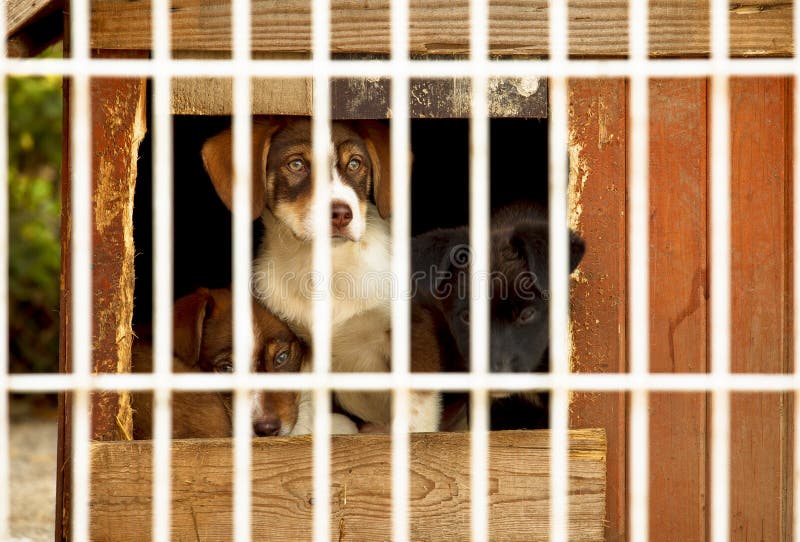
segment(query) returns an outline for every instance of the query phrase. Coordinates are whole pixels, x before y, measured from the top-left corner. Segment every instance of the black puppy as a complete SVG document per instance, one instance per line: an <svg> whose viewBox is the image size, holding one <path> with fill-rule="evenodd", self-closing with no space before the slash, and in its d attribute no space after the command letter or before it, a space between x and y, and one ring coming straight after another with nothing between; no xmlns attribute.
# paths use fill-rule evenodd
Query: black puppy
<svg viewBox="0 0 800 542"><path fill-rule="evenodd" d="M490 299L491 326L490 335L490 366L492 372L538 372L548 370L549 322L549 302L548 225L546 213L539 208L529 204L513 204L494 213L491 226ZM467 227L446 230L435 230L414 238L412 246L413 283L415 287L412 311L412 353L416 366L437 366L444 371L469 371L470 288L469 267L471 259ZM570 273L577 267L585 251L584 241L570 230Z"/></svg>

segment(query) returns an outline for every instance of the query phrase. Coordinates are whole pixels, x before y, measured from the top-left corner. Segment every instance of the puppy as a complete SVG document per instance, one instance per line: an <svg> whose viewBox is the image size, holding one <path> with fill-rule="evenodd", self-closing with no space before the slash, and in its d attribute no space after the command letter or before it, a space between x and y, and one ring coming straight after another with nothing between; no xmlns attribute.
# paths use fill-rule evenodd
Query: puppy
<svg viewBox="0 0 800 542"><path fill-rule="evenodd" d="M535 372L548 370L549 325L549 300L548 225L546 213L537 207L526 204L516 204L501 209L493 214L491 228L490 279L490 371L495 372ZM444 371L468 371L470 367L469 349L470 323L469 266L471 259L467 227L437 230L415 237L412 244L412 263L416 288L412 312L412 344L431 344L436 345L411 349L415 365L438 366ZM582 258L585 250L584 241L570 230L570 272L574 271ZM509 394L495 393L493 397L500 398Z"/></svg>
<svg viewBox="0 0 800 542"><path fill-rule="evenodd" d="M391 271L390 230L390 169L388 127L378 122L368 121L355 123L333 122L329 161L324 166L331 182L331 222L332 370L338 372L384 372L390 370ZM312 261L313 239L311 123L309 119L281 119L269 118L253 125L253 217L261 217L266 230L254 266L254 286L256 295L265 306L285 320L302 339L310 342L312 337L313 275ZM230 208L232 200L231 134L228 130L208 140L202 150L204 164L220 197ZM387 425L391 419L391 397L389 393L336 392L335 397L341 408L374 427ZM439 399L436 393L419 392L412 398L411 431L435 431L438 425Z"/></svg>
<svg viewBox="0 0 800 542"><path fill-rule="evenodd" d="M232 293L229 289L210 290L202 288L176 301L174 308L173 343L174 349L173 368L175 372L203 371L224 373L233 371ZM299 372L308 366L308 349L283 322L254 301L252 308L254 347L252 355L252 370L258 372ZM230 393L176 393L173 397L173 438L206 437L228 437L232 434ZM304 417L303 410L311 408L298 392L263 391L252 393L251 412L254 436L286 435L307 432L305 426L297 427L298 420ZM134 394L134 434L135 438L150 438L151 394ZM134 372L150 372L152 365L152 349L146 342L139 340L134 347ZM339 420L334 425L334 432L356 433L355 425L348 420Z"/></svg>

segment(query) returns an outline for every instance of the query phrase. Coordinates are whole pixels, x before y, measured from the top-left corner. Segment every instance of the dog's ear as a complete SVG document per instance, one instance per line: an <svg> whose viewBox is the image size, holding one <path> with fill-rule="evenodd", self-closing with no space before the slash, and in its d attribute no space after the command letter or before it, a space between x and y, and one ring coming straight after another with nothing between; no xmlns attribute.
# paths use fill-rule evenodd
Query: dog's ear
<svg viewBox="0 0 800 542"><path fill-rule="evenodd" d="M176 356L189 366L193 367L198 363L203 335L203 329L206 316L214 308L214 297L208 289L201 288L179 299L175 303L173 309L173 350Z"/></svg>
<svg viewBox="0 0 800 542"><path fill-rule="evenodd" d="M585 253L585 241L577 233L572 230L569 231L570 251L570 273L575 270L581 261Z"/></svg>
<svg viewBox="0 0 800 542"><path fill-rule="evenodd" d="M205 168L210 177L218 195L229 209L233 209L233 164L232 129L227 129L207 140L203 145L201 153ZM271 139L281 125L277 119L269 118L254 122L252 130L252 218L256 220L260 216L264 208L266 195L266 165Z"/></svg>
<svg viewBox="0 0 800 542"><path fill-rule="evenodd" d="M535 275L535 285L542 295L549 290L549 235L547 223L533 225L527 224L516 227L509 240L509 244L520 257L527 259L527 270ZM574 271L580 262L585 252L585 241L577 234L570 229L569 234L569 272Z"/></svg>
<svg viewBox="0 0 800 542"><path fill-rule="evenodd" d="M365 141L370 160L373 167L373 192L380 217L387 218L391 216L391 164L389 126L379 121L364 120L358 123L359 133Z"/></svg>

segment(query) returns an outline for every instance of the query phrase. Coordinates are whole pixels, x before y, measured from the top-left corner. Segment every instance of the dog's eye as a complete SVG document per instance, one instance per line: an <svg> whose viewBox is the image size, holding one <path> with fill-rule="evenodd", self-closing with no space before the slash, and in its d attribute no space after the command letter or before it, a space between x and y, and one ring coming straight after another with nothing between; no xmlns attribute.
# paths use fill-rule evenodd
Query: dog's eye
<svg viewBox="0 0 800 542"><path fill-rule="evenodd" d="M350 171L356 171L361 167L362 161L358 157L354 157L352 158L351 158L347 165L347 169Z"/></svg>
<svg viewBox="0 0 800 542"><path fill-rule="evenodd" d="M529 306L521 311L518 317L518 321L523 324L530 322L536 315L536 308Z"/></svg>
<svg viewBox="0 0 800 542"><path fill-rule="evenodd" d="M465 324L469 324L470 320L470 311L468 310L463 310L458 315L460 320Z"/></svg>
<svg viewBox="0 0 800 542"><path fill-rule="evenodd" d="M229 362L225 362L220 364L216 367L217 371L217 372L226 373L232 373L233 371L233 364Z"/></svg>
<svg viewBox="0 0 800 542"><path fill-rule="evenodd" d="M306 166L305 167L305 162L301 159L295 159L291 161L288 164L289 169L295 172L300 172L304 170Z"/></svg>
<svg viewBox="0 0 800 542"><path fill-rule="evenodd" d="M274 363L275 367L280 367L286 363L289 359L289 353L286 349L275 356Z"/></svg>

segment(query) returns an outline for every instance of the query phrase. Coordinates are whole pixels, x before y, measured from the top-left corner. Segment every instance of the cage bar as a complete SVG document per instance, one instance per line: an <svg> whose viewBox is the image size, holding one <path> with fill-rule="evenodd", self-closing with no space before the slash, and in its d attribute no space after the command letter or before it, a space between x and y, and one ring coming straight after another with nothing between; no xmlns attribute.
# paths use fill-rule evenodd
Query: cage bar
<svg viewBox="0 0 800 542"><path fill-rule="evenodd" d="M568 331L569 308L567 230L567 192L566 187L568 176L566 153L568 146L568 99L566 78L556 75L550 79L549 156L548 203L549 211L550 347L550 371L553 376L563 378L569 374ZM566 541L568 537L568 477L569 467L567 459L568 388L562 385L551 389L549 408L551 437L550 460L550 539L554 541ZM555 64L566 64L568 60L568 34L567 1L553 0L549 3L550 61Z"/></svg>
<svg viewBox="0 0 800 542"><path fill-rule="evenodd" d="M392 303L392 374L395 385L393 389L392 452L392 527L393 540L400 542L410 541L409 510L410 487L409 412L410 406L408 385L410 368L410 297L406 293L408 285L404 277L410 277L410 203L411 199L409 162L406 158L410 153L409 91L410 80L408 76L409 66L408 38L409 26L409 0L391 0L392 60L396 66L391 84L391 101L392 115L390 140L392 160L392 268L397 279L397 295Z"/></svg>
<svg viewBox="0 0 800 542"><path fill-rule="evenodd" d="M730 288L731 284L730 247L730 157L729 83L727 75L720 69L729 62L729 35L728 4L723 0L712 0L711 11L712 61L714 65L711 81L712 98L711 103L712 132L711 137L711 183L710 187L711 203L710 215L711 223L711 373L718 377L730 374ZM728 541L730 524L730 394L722 389L712 393L711 492L711 537L716 542Z"/></svg>
<svg viewBox="0 0 800 542"><path fill-rule="evenodd" d="M173 145L172 122L170 107L171 87L171 77L167 63L171 56L171 22L169 2L152 2L153 48L153 62L157 70L153 78L153 171L154 187L152 204L154 224L153 231L153 243L155 250L153 265L154 280L153 305L153 372L157 382L164 382L172 371L173 241ZM153 541L158 542L168 542L170 538L171 510L171 457L172 415L171 404L172 392L169 388L158 386L153 392L153 434L154 454Z"/></svg>
<svg viewBox="0 0 800 542"><path fill-rule="evenodd" d="M630 78L630 155L629 188L630 200L629 249L630 253L628 271L630 303L629 333L631 374L644 375L650 372L649 318L649 230L650 226L649 173L649 80L638 68L648 62L648 6L646 2L632 0L629 4L629 28L631 73ZM636 389L631 393L630 414L630 458L629 498L631 518L631 540L642 542L649 540L649 435L648 396L646 390Z"/></svg>
<svg viewBox="0 0 800 542"><path fill-rule="evenodd" d="M237 542L249 542L251 538L251 445L252 425L250 407L250 389L244 386L250 376L253 345L251 317L251 297L250 286L252 241L251 236L251 211L252 161L251 79L244 71L238 70L238 75L233 77L233 133L232 152L234 160L233 211L233 283L234 373L237 380L233 398L234 402L233 434L234 438L234 512L233 539ZM250 47L251 35L250 0L233 0L233 64L240 67L247 66L251 57Z"/></svg>
<svg viewBox="0 0 800 542"><path fill-rule="evenodd" d="M313 317L315 328L312 345L314 370L318 386L314 390L314 428L313 447L314 503L313 532L316 540L329 540L331 535L329 490L330 484L330 388L324 386L329 383L331 359L331 301L328 286L331 275L330 224L328 212L330 205L330 189L327 179L327 168L319 166L327 163L328 148L331 137L330 117L329 70L331 65L330 46L330 0L314 0L312 7L312 62L314 77L312 135L313 163L318 165L311 170L314 179L313 210L314 234L313 257L313 267L317 280L314 290Z"/></svg>

